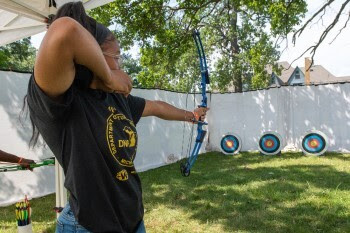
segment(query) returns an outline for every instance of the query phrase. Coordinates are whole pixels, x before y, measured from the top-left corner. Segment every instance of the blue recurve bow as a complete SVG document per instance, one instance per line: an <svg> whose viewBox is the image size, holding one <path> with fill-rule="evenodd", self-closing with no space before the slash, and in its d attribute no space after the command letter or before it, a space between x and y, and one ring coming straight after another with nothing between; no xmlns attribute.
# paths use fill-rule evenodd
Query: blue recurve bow
<svg viewBox="0 0 350 233"><path fill-rule="evenodd" d="M199 57L200 64L201 82L201 89L202 99L201 103L198 107L208 108L207 107L206 85L210 83L209 76L206 59L199 31L195 30L192 35L196 46ZM197 123L197 135L194 147L191 153L186 162L180 165L181 174L186 177L190 176L190 171L194 164L198 156L198 154L204 139L207 132L206 130L203 130L203 126L208 124L208 123L200 120L194 123Z"/></svg>

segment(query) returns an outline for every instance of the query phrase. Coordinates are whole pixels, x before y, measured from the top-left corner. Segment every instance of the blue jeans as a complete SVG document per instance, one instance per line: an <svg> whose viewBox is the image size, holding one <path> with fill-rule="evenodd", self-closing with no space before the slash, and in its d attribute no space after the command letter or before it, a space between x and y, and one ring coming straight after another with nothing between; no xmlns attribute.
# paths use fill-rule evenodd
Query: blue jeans
<svg viewBox="0 0 350 233"><path fill-rule="evenodd" d="M75 219L75 217L70 207L69 203L67 203L67 204L62 211L57 221L56 229L56 233L91 233L78 223ZM146 231L143 220L141 221L138 228L135 233L146 233Z"/></svg>

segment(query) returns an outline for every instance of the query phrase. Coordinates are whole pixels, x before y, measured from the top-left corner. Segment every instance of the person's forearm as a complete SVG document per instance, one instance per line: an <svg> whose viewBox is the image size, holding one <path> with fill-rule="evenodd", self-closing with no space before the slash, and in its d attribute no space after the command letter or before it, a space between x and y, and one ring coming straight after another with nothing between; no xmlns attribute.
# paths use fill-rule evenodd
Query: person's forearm
<svg viewBox="0 0 350 233"><path fill-rule="evenodd" d="M20 159L21 158L12 154L8 153L5 152L0 150L0 161L12 163L18 163Z"/></svg>
<svg viewBox="0 0 350 233"><path fill-rule="evenodd" d="M169 104L162 101L155 101L156 106L157 104L156 110L154 114L154 116L158 117L165 120L187 121L191 122L194 116L193 112L177 108Z"/></svg>

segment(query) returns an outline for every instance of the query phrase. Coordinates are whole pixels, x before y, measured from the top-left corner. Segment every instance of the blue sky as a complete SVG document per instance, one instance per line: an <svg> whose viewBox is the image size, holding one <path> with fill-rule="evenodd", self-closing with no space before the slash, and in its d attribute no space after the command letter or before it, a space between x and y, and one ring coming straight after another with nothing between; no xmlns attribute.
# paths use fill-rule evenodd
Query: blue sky
<svg viewBox="0 0 350 233"><path fill-rule="evenodd" d="M321 45L318 50L315 57L315 64L324 66L328 70L335 76L350 76L350 66L349 62L350 46L350 25L344 29L334 42L330 43L337 34L344 24L348 15L344 14L341 17L337 25ZM333 19L340 6L344 1L335 1L335 2L330 10L329 8L323 18L323 22L314 23L306 29L300 38L298 38L295 47L292 43L291 35L288 36L288 46L286 49L286 42L281 44L281 50L284 49L280 61L287 61L290 63L302 54L304 50L316 43L323 31ZM314 14L325 1L308 0L308 12L306 18L307 18ZM35 47L38 48L45 33L41 33L32 37L32 42ZM301 58L294 62L293 67L297 66L304 67L304 57L311 57L308 53ZM130 52L134 55L137 54L136 48L135 50ZM345 11L345 13L349 14L349 8Z"/></svg>

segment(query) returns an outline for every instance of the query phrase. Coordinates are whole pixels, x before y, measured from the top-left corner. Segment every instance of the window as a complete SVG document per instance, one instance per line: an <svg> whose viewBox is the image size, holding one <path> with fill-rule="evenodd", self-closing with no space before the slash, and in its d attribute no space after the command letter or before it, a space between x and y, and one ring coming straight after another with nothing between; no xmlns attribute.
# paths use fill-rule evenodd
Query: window
<svg viewBox="0 0 350 233"><path fill-rule="evenodd" d="M300 79L300 75L299 71L296 71L295 75L295 79Z"/></svg>

